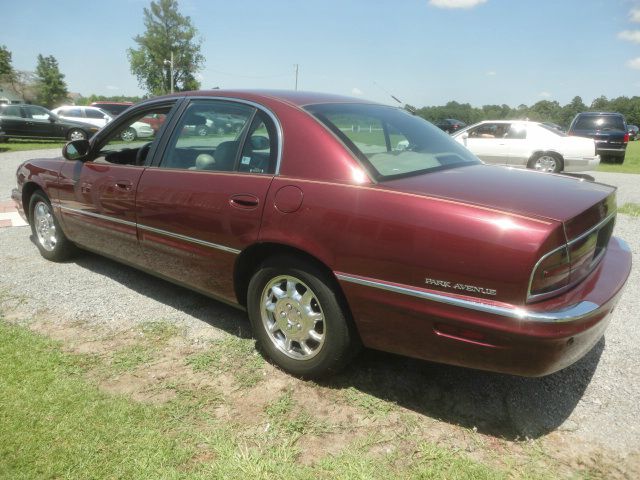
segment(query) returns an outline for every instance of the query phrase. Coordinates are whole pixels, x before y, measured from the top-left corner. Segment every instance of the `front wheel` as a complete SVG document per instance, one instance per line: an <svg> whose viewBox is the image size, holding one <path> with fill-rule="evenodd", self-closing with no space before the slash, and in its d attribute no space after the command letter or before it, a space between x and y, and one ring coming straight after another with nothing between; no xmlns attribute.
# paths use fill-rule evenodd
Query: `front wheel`
<svg viewBox="0 0 640 480"><path fill-rule="evenodd" d="M558 154L545 152L536 154L530 159L527 165L528 168L540 171L553 173L557 173L563 170L564 166L562 157Z"/></svg>
<svg viewBox="0 0 640 480"><path fill-rule="evenodd" d="M57 220L54 215L51 205L47 197L43 193L38 191L32 195L29 205L29 215L31 230L36 241L36 245L44 258L53 261L63 261L70 257L75 251L75 247L67 238L62 231Z"/></svg>
<svg viewBox="0 0 640 480"><path fill-rule="evenodd" d="M248 290L248 313L256 339L267 355L284 370L295 375L311 378L319 378L339 371L358 350L357 336L349 321L348 314L341 304L340 298L330 278L313 264L294 257L280 256L265 261L251 279Z"/></svg>

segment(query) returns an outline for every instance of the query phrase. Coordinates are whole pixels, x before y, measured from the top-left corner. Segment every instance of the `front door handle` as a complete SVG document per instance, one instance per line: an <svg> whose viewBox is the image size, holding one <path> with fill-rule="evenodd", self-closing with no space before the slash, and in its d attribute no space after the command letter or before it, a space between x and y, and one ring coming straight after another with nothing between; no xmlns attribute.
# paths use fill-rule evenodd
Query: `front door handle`
<svg viewBox="0 0 640 480"><path fill-rule="evenodd" d="M119 181L115 183L115 187L120 190L124 190L127 191L131 190L132 187L132 183L129 181Z"/></svg>
<svg viewBox="0 0 640 480"><path fill-rule="evenodd" d="M234 207L239 209L250 210L257 208L259 204L259 198L253 195L249 194L236 194L231 196L229 201L230 205Z"/></svg>

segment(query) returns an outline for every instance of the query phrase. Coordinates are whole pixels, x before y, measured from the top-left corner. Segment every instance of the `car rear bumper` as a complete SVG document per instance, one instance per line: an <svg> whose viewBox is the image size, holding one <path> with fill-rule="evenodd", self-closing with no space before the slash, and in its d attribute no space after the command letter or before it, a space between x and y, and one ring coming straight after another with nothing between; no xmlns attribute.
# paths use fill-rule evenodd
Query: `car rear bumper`
<svg viewBox="0 0 640 480"><path fill-rule="evenodd" d="M586 354L602 337L631 270L631 252L624 242L614 237L610 241L608 250L598 267L579 285L558 297L533 304L521 306L484 302L473 298L447 295L437 291L399 285L338 273L336 275L348 300L355 321L364 344L369 347L433 361L486 370L526 376L538 376L547 375L570 365Z"/></svg>
<svg viewBox="0 0 640 480"><path fill-rule="evenodd" d="M626 148L612 148L596 147L596 153L601 156L618 157L624 157L626 153Z"/></svg>
<svg viewBox="0 0 640 480"><path fill-rule="evenodd" d="M600 163L600 156L596 155L595 157L565 157L564 162L564 172L572 172L591 171L596 169Z"/></svg>

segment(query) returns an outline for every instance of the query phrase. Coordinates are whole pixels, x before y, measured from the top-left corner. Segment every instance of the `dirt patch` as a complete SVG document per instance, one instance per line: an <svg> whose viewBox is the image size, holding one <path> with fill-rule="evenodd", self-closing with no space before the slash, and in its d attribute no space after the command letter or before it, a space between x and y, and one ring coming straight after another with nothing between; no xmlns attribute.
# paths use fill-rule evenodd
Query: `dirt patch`
<svg viewBox="0 0 640 480"><path fill-rule="evenodd" d="M192 359L215 348L215 342L190 340L177 331L157 327L117 331L87 325L82 322L65 322L49 313L39 312L38 320L28 321L16 305L4 320L30 325L32 330L59 341L66 352L99 359L86 369L85 377L104 391L112 394L128 396L138 402L164 404L186 396L193 400L200 412L206 412L243 432L249 443L258 443L292 431L301 464L311 465L328 456L338 455L358 444L371 456L395 456L399 462L412 458L423 442L445 446L483 463L510 470L518 477L552 468L562 476L571 476L577 471L613 479L640 478L640 453L623 458L610 451L577 441L558 430L535 441L510 441L426 416L384 399L377 398L360 389L349 386L338 388L300 380L285 374L267 362L252 365L252 373L258 375L250 387L239 382L238 371L245 367L243 359L255 363L246 351L238 351L237 355L214 357L221 365L194 366ZM136 348L141 349L146 354L124 370L113 369L116 353ZM194 457L194 463L210 460L211 453L203 450ZM273 407L282 402L281 411Z"/></svg>

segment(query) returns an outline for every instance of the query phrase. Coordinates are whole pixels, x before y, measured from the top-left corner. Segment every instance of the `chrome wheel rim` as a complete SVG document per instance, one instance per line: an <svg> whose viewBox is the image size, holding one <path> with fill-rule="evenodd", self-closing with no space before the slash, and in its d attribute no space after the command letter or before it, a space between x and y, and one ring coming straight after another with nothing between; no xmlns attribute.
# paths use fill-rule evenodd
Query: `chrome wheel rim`
<svg viewBox="0 0 640 480"><path fill-rule="evenodd" d="M197 135L202 136L206 136L208 133L208 131L206 127L201 127L197 129Z"/></svg>
<svg viewBox="0 0 640 480"><path fill-rule="evenodd" d="M45 202L39 201L34 208L34 220L35 229L39 244L47 251L54 251L57 242L55 222L49 206Z"/></svg>
<svg viewBox="0 0 640 480"><path fill-rule="evenodd" d="M121 135L121 139L125 141L133 141L135 138L135 132L128 128L127 130L123 131Z"/></svg>
<svg viewBox="0 0 640 480"><path fill-rule="evenodd" d="M536 160L534 167L537 170L547 172L554 172L556 168L557 164L555 158L551 156L547 155L543 155Z"/></svg>
<svg viewBox="0 0 640 480"><path fill-rule="evenodd" d="M265 329L270 339L277 349L289 357L298 360L307 360L313 358L321 351L326 337L324 315L319 300L311 288L299 279L292 276L283 275L274 278L266 285L262 293L261 310L261 318Z"/></svg>
<svg viewBox="0 0 640 480"><path fill-rule="evenodd" d="M70 133L70 140L74 141L77 140L81 140L86 138L85 134L83 132L76 130L75 130Z"/></svg>

